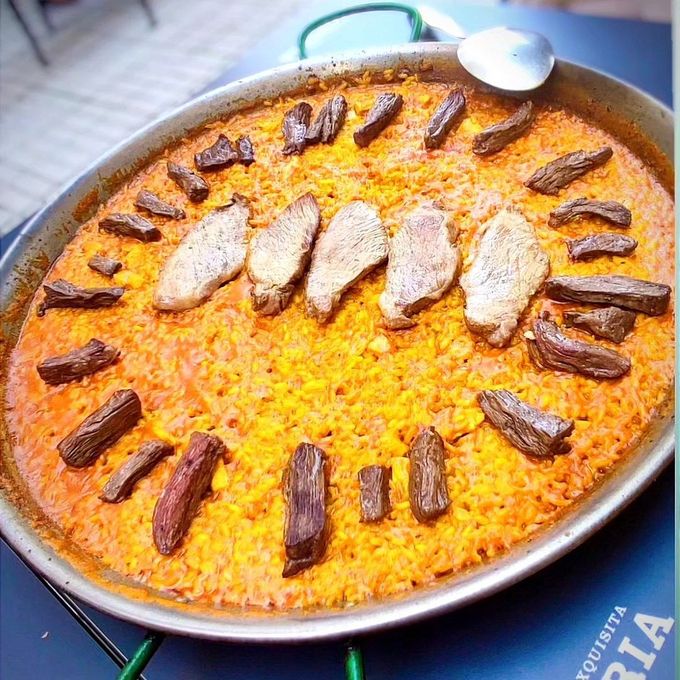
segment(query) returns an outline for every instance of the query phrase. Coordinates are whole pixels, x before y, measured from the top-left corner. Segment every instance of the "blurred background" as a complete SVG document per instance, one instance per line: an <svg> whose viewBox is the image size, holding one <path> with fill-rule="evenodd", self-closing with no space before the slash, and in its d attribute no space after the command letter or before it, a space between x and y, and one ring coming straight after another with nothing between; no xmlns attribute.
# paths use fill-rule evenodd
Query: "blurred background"
<svg viewBox="0 0 680 680"><path fill-rule="evenodd" d="M326 3L310 3L303 0L109 0L0 0L0 234L5 234L35 212L62 185L117 142L151 120L204 90L257 45L265 35L286 20L299 31L315 14L324 14ZM671 21L669 0L513 0L507 4L540 6L572 12L663 22ZM465 5L489 6L503 3L499 0L466 0ZM295 60L295 50L279 54L278 62ZM451 0L449 14L455 18L457 2ZM295 18L303 9L305 16L296 23ZM295 31L293 27L290 45L294 45Z"/></svg>

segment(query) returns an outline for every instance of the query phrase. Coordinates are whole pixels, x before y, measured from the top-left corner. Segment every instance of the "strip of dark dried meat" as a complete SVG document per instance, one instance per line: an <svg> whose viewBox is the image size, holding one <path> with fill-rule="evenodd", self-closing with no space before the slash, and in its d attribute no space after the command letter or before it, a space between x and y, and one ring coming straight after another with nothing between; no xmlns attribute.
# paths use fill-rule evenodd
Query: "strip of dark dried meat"
<svg viewBox="0 0 680 680"><path fill-rule="evenodd" d="M99 222L99 230L109 232L120 236L131 237L143 242L151 242L160 240L162 236L158 228L142 216L131 214L113 213L108 216Z"/></svg>
<svg viewBox="0 0 680 680"><path fill-rule="evenodd" d="M514 394L507 390L484 390L478 394L478 401L482 410L487 418L515 447L528 454L541 457L568 453L571 448L570 443L563 441L574 431L574 422L537 409L522 401Z"/></svg>
<svg viewBox="0 0 680 680"><path fill-rule="evenodd" d="M123 266L121 262L101 255L94 255L88 262L88 267L107 277L111 277L116 273L121 270Z"/></svg>
<svg viewBox="0 0 680 680"><path fill-rule="evenodd" d="M490 126L476 135L473 141L473 152L477 155L484 156L496 153L525 134L530 127L534 119L534 109L532 101L526 101L509 117L500 123Z"/></svg>
<svg viewBox="0 0 680 680"><path fill-rule="evenodd" d="M462 119L466 104L465 96L462 89L457 88L450 91L437 108L428 123L424 137L424 144L427 149L432 149L439 148L452 130L459 125Z"/></svg>
<svg viewBox="0 0 680 680"><path fill-rule="evenodd" d="M224 134L220 134L213 145L195 154L194 161L197 169L203 172L220 170L230 166L238 160L238 152L229 139Z"/></svg>
<svg viewBox="0 0 680 680"><path fill-rule="evenodd" d="M118 390L99 408L90 415L74 430L56 446L61 457L68 466L80 468L91 465L104 451L115 443L125 434L134 427L142 416L142 405L138 396L132 389Z"/></svg>
<svg viewBox="0 0 680 680"><path fill-rule="evenodd" d="M445 457L445 449L443 440L433 426L422 430L412 441L408 455L410 459L409 490L410 505L413 514L419 522L424 523L433 521L443 514L450 504L446 480Z"/></svg>
<svg viewBox="0 0 680 680"><path fill-rule="evenodd" d="M390 502L389 491L392 472L390 467L379 465L370 465L361 469L358 474L360 486L361 521L368 523L381 521L390 511Z"/></svg>
<svg viewBox="0 0 680 680"><path fill-rule="evenodd" d="M355 130L353 137L356 144L361 147L367 147L390 123L394 119L401 109L403 105L403 98L401 95L392 93L383 93L378 96L373 106L367 115L364 124Z"/></svg>
<svg viewBox="0 0 680 680"><path fill-rule="evenodd" d="M306 140L308 145L321 143L328 144L334 141L345 122L347 109L347 103L345 98L341 95L336 95L327 101L322 107L315 120L307 131Z"/></svg>
<svg viewBox="0 0 680 680"><path fill-rule="evenodd" d="M601 346L572 339L563 334L558 327L546 314L544 318L539 318L534 322L532 335L526 337L530 357L539 368L581 374L594 379L617 379L630 371L631 363L629 359L612 350Z"/></svg>
<svg viewBox="0 0 680 680"><path fill-rule="evenodd" d="M596 275L592 276L561 276L548 279L545 284L545 291L548 297L556 301L612 305L655 316L665 313L669 306L671 288L667 285L620 275Z"/></svg>
<svg viewBox="0 0 680 680"><path fill-rule="evenodd" d="M238 162L246 166L248 166L255 161L253 144L248 136L241 136L237 139L236 143L238 155Z"/></svg>
<svg viewBox="0 0 680 680"><path fill-rule="evenodd" d="M44 284L45 298L38 308L38 316L42 316L48 308L83 308L90 309L113 306L121 297L126 290L122 287L98 288L84 288L73 284L63 279L59 279L53 282Z"/></svg>
<svg viewBox="0 0 680 680"><path fill-rule="evenodd" d="M185 535L198 511L200 503L209 488L218 460L226 455L227 449L223 442L216 436L205 433L195 432L191 434L188 448L182 456L155 506L152 521L152 530L154 542L159 552L164 555L169 555L176 549Z"/></svg>
<svg viewBox="0 0 680 680"><path fill-rule="evenodd" d="M191 201L196 203L204 201L209 196L209 186L205 179L201 177L187 168L178 164L168 161L167 164L167 171L168 177L174 181L184 192Z"/></svg>
<svg viewBox="0 0 680 680"><path fill-rule="evenodd" d="M594 152L578 151L567 154L550 162L536 171L529 179L524 182L525 186L537 192L549 195L557 195L560 190L576 179L607 162L614 154L610 147L606 146Z"/></svg>
<svg viewBox="0 0 680 680"><path fill-rule="evenodd" d="M149 474L161 460L174 454L174 447L170 444L160 440L152 440L142 443L137 453L132 456L113 473L103 488L100 500L109 503L119 503L130 496L136 483Z"/></svg>
<svg viewBox="0 0 680 680"><path fill-rule="evenodd" d="M550 213L549 226L558 227L582 215L593 215L604 219L618 226L627 227L631 226L632 216L630 210L617 201L601 201L584 198L579 198L564 203Z"/></svg>
<svg viewBox="0 0 680 680"><path fill-rule="evenodd" d="M588 332L595 336L609 340L616 343L621 343L634 327L636 316L635 312L621 309L617 307L608 307L587 312L567 311L563 313L564 326L575 327Z"/></svg>
<svg viewBox="0 0 680 680"><path fill-rule="evenodd" d="M636 240L628 236L614 233L603 233L590 235L577 239L566 240L570 258L575 261L583 261L606 255L627 256L633 253L639 243Z"/></svg>
<svg viewBox="0 0 680 680"><path fill-rule="evenodd" d="M120 350L97 339L92 339L84 346L64 354L43 360L37 367L37 371L44 382L55 385L73 381L94 373L114 363L120 355Z"/></svg>
<svg viewBox="0 0 680 680"><path fill-rule="evenodd" d="M146 190L141 190L137 195L134 205L138 208L142 209L159 216L175 219L184 219L186 216L185 211L170 204L163 200L153 192Z"/></svg>
<svg viewBox="0 0 680 680"><path fill-rule="evenodd" d="M301 154L306 146L306 137L311 116L312 108L307 102L301 102L285 113L282 128L282 130L285 142L283 150L283 155Z"/></svg>
<svg viewBox="0 0 680 680"><path fill-rule="evenodd" d="M284 492L286 504L284 538L286 560L282 574L284 578L290 577L319 562L323 556L327 545L329 529L326 510L327 490L326 456L323 450L309 443L302 443L297 447L290 460L284 476Z"/></svg>

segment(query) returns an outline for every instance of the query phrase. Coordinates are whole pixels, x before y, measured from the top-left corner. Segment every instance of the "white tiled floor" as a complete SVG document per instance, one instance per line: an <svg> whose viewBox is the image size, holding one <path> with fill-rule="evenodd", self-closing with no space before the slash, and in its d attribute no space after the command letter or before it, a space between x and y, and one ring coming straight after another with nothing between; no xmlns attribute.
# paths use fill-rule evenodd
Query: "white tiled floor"
<svg viewBox="0 0 680 680"><path fill-rule="evenodd" d="M227 0L150 0L158 19L158 27L151 28L137 0L81 0L77 4L54 8L52 15L59 29L49 36L31 0L20 0L52 63L44 69L34 57L5 0L0 1L0 229L4 234L38 209L62 185L110 147L163 112L187 100L236 61L260 36L301 4L303 0L250 0L246 3ZM257 23L247 20L257 15Z"/></svg>

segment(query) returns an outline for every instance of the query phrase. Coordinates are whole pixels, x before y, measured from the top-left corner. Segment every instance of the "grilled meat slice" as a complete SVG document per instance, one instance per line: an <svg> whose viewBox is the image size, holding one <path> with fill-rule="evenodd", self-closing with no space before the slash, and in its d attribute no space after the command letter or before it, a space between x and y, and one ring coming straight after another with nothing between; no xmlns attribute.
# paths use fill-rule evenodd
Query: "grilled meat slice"
<svg viewBox="0 0 680 680"><path fill-rule="evenodd" d="M634 239L625 235L613 233L601 233L586 236L578 239L567 240L567 246L570 258L575 261L589 260L599 256L608 255L627 256L632 254L639 243Z"/></svg>
<svg viewBox="0 0 680 680"><path fill-rule="evenodd" d="M168 258L163 266L154 294L153 303L157 309L175 311L187 310L203 303L223 284L235 278L243 268L246 255L248 222L250 215L248 201L238 194L234 194L231 203L211 211L186 234L176 249Z"/></svg>
<svg viewBox="0 0 680 680"><path fill-rule="evenodd" d="M364 124L355 130L353 137L356 144L361 147L367 147L385 129L398 113L402 107L403 103L403 98L401 95L392 93L383 93L378 96L372 108L368 113Z"/></svg>
<svg viewBox="0 0 680 680"><path fill-rule="evenodd" d="M46 310L52 308L78 308L90 309L114 306L126 291L124 287L110 287L84 288L73 284L63 279L59 279L43 285L45 296L37 311L37 316L43 316Z"/></svg>
<svg viewBox="0 0 680 680"><path fill-rule="evenodd" d="M616 343L621 343L634 327L636 316L634 312L614 307L608 307L587 312L567 311L563 313L564 326L574 327L588 332L595 336L609 340Z"/></svg>
<svg viewBox="0 0 680 680"><path fill-rule="evenodd" d="M343 293L357 281L384 261L387 255L387 233L375 209L361 201L354 201L339 210L331 220L326 230L319 237L313 252L305 290L307 313L321 322L327 321L337 306Z"/></svg>
<svg viewBox="0 0 680 680"><path fill-rule="evenodd" d="M100 499L105 502L112 503L119 503L130 496L137 482L149 474L163 458L170 456L174 453L174 447L170 444L160 440L152 440L142 443L137 453L132 456L112 474L103 489Z"/></svg>
<svg viewBox="0 0 680 680"><path fill-rule="evenodd" d="M125 434L134 427L142 416L142 405L138 396L132 389L118 390L100 407L89 416L58 444L57 448L62 459L68 466L80 468L91 465L105 450L114 444Z"/></svg>
<svg viewBox="0 0 680 680"><path fill-rule="evenodd" d="M255 161L253 144L248 136L240 136L236 141L238 156L238 162L246 166L248 166Z"/></svg>
<svg viewBox="0 0 680 680"><path fill-rule="evenodd" d="M167 171L168 177L174 181L184 192L191 201L196 203L204 201L209 196L209 186L205 179L201 177L187 168L178 164L168 161L167 164Z"/></svg>
<svg viewBox="0 0 680 680"><path fill-rule="evenodd" d="M302 154L307 142L306 138L312 111L312 107L306 102L301 102L285 113L282 129L285 142L283 150L283 155Z"/></svg>
<svg viewBox="0 0 680 680"><path fill-rule="evenodd" d="M490 126L476 135L473 141L473 152L477 155L484 156L496 153L504 148L509 144L524 135L531 125L534 119L534 109L532 101L526 101L509 117L500 123Z"/></svg>
<svg viewBox="0 0 680 680"><path fill-rule="evenodd" d="M169 555L176 549L184 537L198 511L200 503L209 488L218 460L226 455L227 449L223 442L215 435L195 431L191 435L188 447L181 458L155 506L152 519L152 529L154 542L159 552L164 555Z"/></svg>
<svg viewBox="0 0 680 680"><path fill-rule="evenodd" d="M551 195L557 195L559 191L584 174L606 163L614 154L610 147L606 146L594 152L586 152L581 150L567 154L550 162L536 171L524 184L529 188L540 193Z"/></svg>
<svg viewBox="0 0 680 680"><path fill-rule="evenodd" d="M470 267L461 277L460 282L466 297L465 310L465 319L468 326L473 332L480 334L493 346L502 347L508 344L517 327L519 318L549 273L549 257L542 249L533 228L520 212L503 209L483 225Z"/></svg>
<svg viewBox="0 0 680 680"><path fill-rule="evenodd" d="M410 463L409 486L409 493L411 509L413 514L419 522L424 523L431 522L443 514L450 504L446 480L445 457L445 449L443 440L433 427L429 427L420 431L411 444L409 452Z"/></svg>
<svg viewBox="0 0 680 680"><path fill-rule="evenodd" d="M323 450L309 443L302 443L297 447L290 460L284 475L284 490L286 505L284 535L286 559L282 575L286 579L321 561L327 545L329 530L326 507L327 493L326 455Z"/></svg>
<svg viewBox="0 0 680 680"><path fill-rule="evenodd" d="M88 267L107 277L111 277L116 273L121 270L123 266L121 262L101 255L94 255L88 262Z"/></svg>
<svg viewBox="0 0 680 680"><path fill-rule="evenodd" d="M360 470L358 475L360 486L361 521L366 523L379 522L390 512L390 506L389 489L392 472L390 467L379 465L369 465Z"/></svg>
<svg viewBox="0 0 680 680"><path fill-rule="evenodd" d="M545 290L548 297L559 302L573 302L612 305L655 316L663 314L668 308L671 290L670 286L620 275L595 275L593 276L562 276L550 278L546 283Z"/></svg>
<svg viewBox="0 0 680 680"><path fill-rule="evenodd" d="M583 215L593 215L604 219L620 227L627 227L631 226L632 216L630 210L617 201L601 201L584 198L579 198L564 203L550 213L549 226L558 227Z"/></svg>
<svg viewBox="0 0 680 680"><path fill-rule="evenodd" d="M114 363L120 355L120 350L97 339L92 338L85 346L73 350L65 354L48 358L44 360L37 366L37 370L42 380L48 384L55 385L73 381L94 373Z"/></svg>
<svg viewBox="0 0 680 680"><path fill-rule="evenodd" d="M324 104L318 114L315 120L309 128L306 135L306 141L308 145L321 143L328 144L333 142L344 124L347 110L347 103L345 98L341 95L335 95Z"/></svg>
<svg viewBox="0 0 680 680"><path fill-rule="evenodd" d="M478 401L482 410L487 418L515 447L528 454L541 457L567 453L571 450L571 445L563 440L574 431L574 421L541 411L520 400L509 390L484 390L478 394Z"/></svg>
<svg viewBox="0 0 680 680"><path fill-rule="evenodd" d="M572 339L563 334L546 313L543 318L538 319L534 322L532 335L526 337L530 357L539 368L581 374L594 379L617 379L630 371L631 363L629 359L614 351L601 346Z"/></svg>
<svg viewBox="0 0 680 680"><path fill-rule="evenodd" d="M223 134L219 134L218 138L213 145L195 154L194 159L195 165L198 170L202 172L220 170L228 167L236 162L239 157L238 151L232 144L228 137Z"/></svg>
<svg viewBox="0 0 680 680"><path fill-rule="evenodd" d="M415 313L443 296L452 285L460 267L460 254L454 243L458 234L451 217L436 202L420 206L408 215L403 226L389 241L389 250L385 291L381 295L379 303L387 328L404 328L414 325L415 321L411 318Z"/></svg>
<svg viewBox="0 0 680 680"><path fill-rule="evenodd" d="M424 144L427 149L432 149L440 147L443 143L450 131L459 124L462 119L462 115L465 109L466 101L462 89L459 88L451 90L437 108L428 123L424 137Z"/></svg>
<svg viewBox="0 0 680 680"><path fill-rule="evenodd" d="M154 193L147 190L141 190L137 195L134 203L137 208L145 210L153 214L174 219L184 219L186 215L184 211L164 201Z"/></svg>
<svg viewBox="0 0 680 680"><path fill-rule="evenodd" d="M278 315L287 305L296 283L302 276L309 262L320 221L320 214L317 202L312 193L307 193L289 205L271 226L256 231L250 243L246 267L249 277L255 285L251 292L253 309L261 315Z"/></svg>
<svg viewBox="0 0 680 680"><path fill-rule="evenodd" d="M160 240L162 236L157 227L144 217L134 214L130 214L112 213L99 222L99 230L109 232L114 234L133 238L143 242L151 242Z"/></svg>

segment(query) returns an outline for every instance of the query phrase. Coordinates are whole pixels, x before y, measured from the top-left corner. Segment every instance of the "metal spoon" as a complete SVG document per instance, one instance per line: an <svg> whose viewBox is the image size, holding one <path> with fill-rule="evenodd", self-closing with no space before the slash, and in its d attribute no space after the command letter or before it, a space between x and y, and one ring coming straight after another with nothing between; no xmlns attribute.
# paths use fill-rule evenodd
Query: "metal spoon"
<svg viewBox="0 0 680 680"><path fill-rule="evenodd" d="M508 28L494 28L481 31L466 37L459 25L448 17L429 7L418 7L428 28L448 35L460 41L458 49L458 57L461 64L472 76L493 87L509 91L524 92L538 88L546 81L555 64L554 52L550 43L545 37L535 32Z"/></svg>

